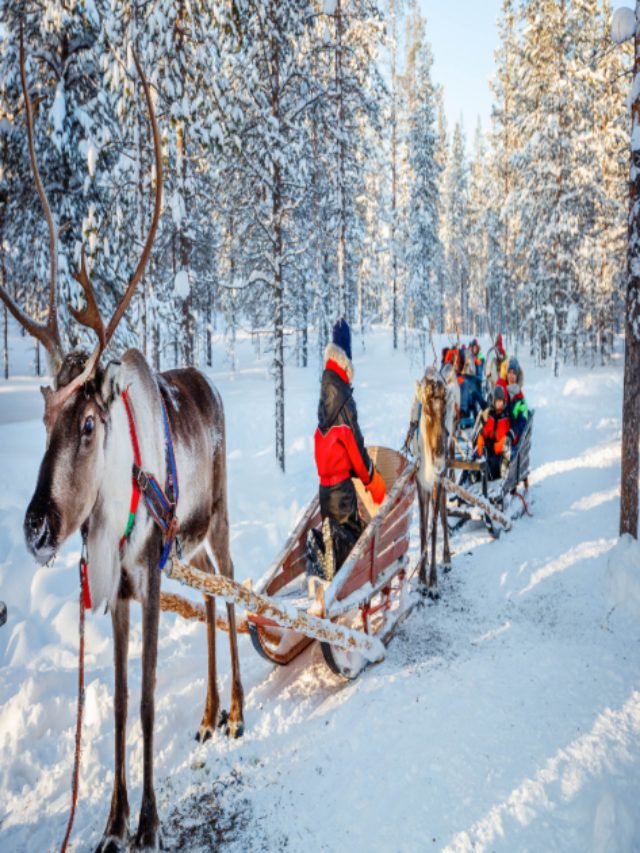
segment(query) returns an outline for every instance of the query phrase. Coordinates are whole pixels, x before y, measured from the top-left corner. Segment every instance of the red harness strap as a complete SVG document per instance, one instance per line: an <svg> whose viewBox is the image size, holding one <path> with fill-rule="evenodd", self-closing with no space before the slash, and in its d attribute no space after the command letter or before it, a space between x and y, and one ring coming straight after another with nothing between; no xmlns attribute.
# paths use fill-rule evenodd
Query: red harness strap
<svg viewBox="0 0 640 853"><path fill-rule="evenodd" d="M132 475L132 495L129 516L124 534L120 541L119 550L122 551L126 540L133 526L140 497L141 492L140 487L136 479ZM134 422L128 401L128 388L121 393L127 414L134 456L134 462L140 469L141 465L141 458L138 440Z"/></svg>

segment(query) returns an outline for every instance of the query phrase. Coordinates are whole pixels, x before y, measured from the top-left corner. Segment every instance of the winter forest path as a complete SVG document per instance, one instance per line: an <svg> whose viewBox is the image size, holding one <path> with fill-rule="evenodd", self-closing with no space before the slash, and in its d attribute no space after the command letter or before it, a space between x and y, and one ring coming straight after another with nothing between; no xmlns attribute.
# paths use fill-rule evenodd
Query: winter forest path
<svg viewBox="0 0 640 853"><path fill-rule="evenodd" d="M247 733L240 742L195 743L206 670L205 628L165 613L161 617L156 726L156 779L167 849L189 853L216 844L219 850L303 851L515 851L628 851L640 843L637 803L640 790L640 622L619 605L613 610L607 598L607 560L618 536L621 363L593 370L566 368L558 380L524 361L526 397L537 413L532 455L531 512L494 543L480 524L453 538L453 571L442 579L440 601L417 609L397 633L382 664L370 667L357 682L345 684L328 672L316 643L287 668L274 669L255 655L247 637L240 638L241 665L247 698ZM22 544L22 516L34 484L43 443L42 423L5 423L0 429L0 596L10 604L9 623L0 630L0 850L33 853L56 849L68 815L75 712L77 619L75 600L77 541L70 542L51 567L37 569ZM246 340L239 341L240 372L233 378L222 367L222 344L216 349L213 374L224 399L227 420L232 551L238 580L259 577L281 545L316 485L313 452L318 366L287 368L287 475L277 472L273 446L273 387ZM76 851L92 851L104 824L113 771L112 652L108 617L90 617L87 626L87 703L79 805L72 839ZM365 353L355 344L355 395L366 441L397 448L405 436L417 367L402 353L392 354L387 331L370 335ZM142 742L139 722L141 633L139 607L132 607L130 706L127 749L133 828L136 824L142 774ZM224 702L228 703L230 668L226 643L217 644ZM416 558L419 538L414 516L411 557ZM9 405L0 387L0 422Z"/></svg>

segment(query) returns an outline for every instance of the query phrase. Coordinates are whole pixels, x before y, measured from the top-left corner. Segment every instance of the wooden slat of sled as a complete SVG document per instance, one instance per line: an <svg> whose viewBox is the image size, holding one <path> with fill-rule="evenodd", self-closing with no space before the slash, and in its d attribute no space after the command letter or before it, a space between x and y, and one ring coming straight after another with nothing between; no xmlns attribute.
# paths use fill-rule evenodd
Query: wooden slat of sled
<svg viewBox="0 0 640 853"><path fill-rule="evenodd" d="M172 612L181 616L186 619L195 620L206 624L206 610L204 604L187 599L180 595L175 593L160 592L160 607L163 612ZM236 627L237 633L244 634L248 634L249 630L246 617L236 614ZM226 616L218 611L216 611L216 627L228 633L229 631L229 625Z"/></svg>

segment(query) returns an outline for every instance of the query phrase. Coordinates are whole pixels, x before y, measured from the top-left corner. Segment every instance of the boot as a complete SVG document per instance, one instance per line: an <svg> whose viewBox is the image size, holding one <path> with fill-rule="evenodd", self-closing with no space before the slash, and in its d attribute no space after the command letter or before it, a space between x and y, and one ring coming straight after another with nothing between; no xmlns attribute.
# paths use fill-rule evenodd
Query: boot
<svg viewBox="0 0 640 853"><path fill-rule="evenodd" d="M505 442L501 460L500 476L503 480L507 475L511 459L511 450L512 452L511 442L507 439Z"/></svg>
<svg viewBox="0 0 640 853"><path fill-rule="evenodd" d="M321 537L318 531L311 529L307 535L307 575L314 576L324 579L323 565L324 557L324 551L322 547L322 542Z"/></svg>
<svg viewBox="0 0 640 853"><path fill-rule="evenodd" d="M322 531L324 546L324 552L322 564L324 579L331 582L336 574L333 535L330 517L323 520Z"/></svg>

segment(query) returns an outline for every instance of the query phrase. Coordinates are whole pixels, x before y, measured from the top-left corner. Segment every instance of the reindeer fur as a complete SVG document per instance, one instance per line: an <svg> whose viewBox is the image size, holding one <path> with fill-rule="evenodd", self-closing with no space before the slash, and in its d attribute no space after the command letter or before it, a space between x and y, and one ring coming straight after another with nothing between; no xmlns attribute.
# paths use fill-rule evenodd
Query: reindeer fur
<svg viewBox="0 0 640 853"><path fill-rule="evenodd" d="M70 535L88 519L88 577L94 613L105 607L111 612L114 641L115 689L115 778L111 807L100 853L123 851L129 847L129 811L125 767L127 703L127 668L130 598L139 598L143 613L143 633L141 718L143 737L143 792L139 823L134 848L139 852L160 850L160 833L153 783L153 735L161 573L157 570L164 539L141 498L133 529L120 559L119 542L126 527L130 505L133 452L126 409L119 394L128 387L128 399L139 439L142 469L163 484L166 474L163 418L160 397L162 393L171 427L180 491L178 507L179 533L184 557L203 571L214 570L206 551L208 546L222 575L234 577L229 545L224 411L218 393L202 373L192 368L155 375L139 350L128 350L120 361L112 362L65 403L51 433L48 447L41 464L37 486L25 519L26 544L39 562L47 562ZM214 734L220 715L215 659L215 601L206 597L209 672L205 709L198 735L204 741ZM228 605L232 667L232 702L227 725L227 732L236 737L243 733L243 692L240 677L233 605ZM68 355L58 377L59 385L71 380L82 369L87 356ZM89 416L96 421L91 437L82 431Z"/></svg>
<svg viewBox="0 0 640 853"><path fill-rule="evenodd" d="M422 592L433 598L438 598L438 581L436 556L437 516L440 511L443 533L443 560L445 571L450 569L451 559L449 547L445 489L441 485L441 479L446 473L446 459L455 432L457 412L460 398L456 376L450 365L446 365L441 372L434 367L428 368L422 381L415 383L415 392L410 421L420 424L413 438L413 453L421 459L416 478L420 520L421 552L418 585ZM429 511L432 498L434 502L434 515L432 532L430 569L427 576L429 565L428 545L429 533Z"/></svg>

